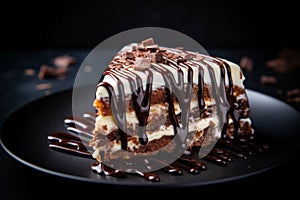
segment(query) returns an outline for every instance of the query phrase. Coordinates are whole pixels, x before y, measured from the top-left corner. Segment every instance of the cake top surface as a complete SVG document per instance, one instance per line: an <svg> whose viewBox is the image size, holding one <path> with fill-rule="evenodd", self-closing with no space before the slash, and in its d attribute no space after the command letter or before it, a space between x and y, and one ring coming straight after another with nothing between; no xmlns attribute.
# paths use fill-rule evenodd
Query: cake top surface
<svg viewBox="0 0 300 200"><path fill-rule="evenodd" d="M139 43L132 43L122 48L108 65L103 74L100 82L107 82L114 88L117 95L118 95L117 82L120 81L123 83L125 94L132 94L129 78L145 86L150 81L154 89L165 85L164 77L163 74L168 73L172 74L176 83L178 83L178 72L181 71L183 72L184 83L188 83L188 71L192 70L192 83L197 84L199 72L203 73L204 82L209 85L214 83L220 86L223 74L228 74L226 70L230 70L231 77L225 76L224 79L225 85L232 84L244 89L243 82L245 79L239 66L227 60L198 53L185 50L181 47L172 48L159 46L151 37ZM99 85L95 96L99 99L108 96L107 90ZM151 80L149 78L149 74L151 74Z"/></svg>

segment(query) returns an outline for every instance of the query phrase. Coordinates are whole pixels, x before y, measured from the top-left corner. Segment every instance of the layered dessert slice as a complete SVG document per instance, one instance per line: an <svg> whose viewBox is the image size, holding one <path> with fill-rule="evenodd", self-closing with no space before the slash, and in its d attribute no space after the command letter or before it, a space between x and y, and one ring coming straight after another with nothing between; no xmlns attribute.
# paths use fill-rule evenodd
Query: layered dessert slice
<svg viewBox="0 0 300 200"><path fill-rule="evenodd" d="M213 144L222 137L232 139L238 136L251 136L254 132L251 125L249 105L243 82L245 78L239 66L227 60L197 53L178 48L159 47L151 38L138 43L134 43L124 47L111 61L102 75L96 90L96 97L93 104L97 111L97 115L92 139L90 143L94 150L93 157L101 162L107 160L120 158L124 160L131 159L133 155L142 156L154 155L163 152L171 154L177 150L187 152L199 151L200 147L204 147Z"/></svg>

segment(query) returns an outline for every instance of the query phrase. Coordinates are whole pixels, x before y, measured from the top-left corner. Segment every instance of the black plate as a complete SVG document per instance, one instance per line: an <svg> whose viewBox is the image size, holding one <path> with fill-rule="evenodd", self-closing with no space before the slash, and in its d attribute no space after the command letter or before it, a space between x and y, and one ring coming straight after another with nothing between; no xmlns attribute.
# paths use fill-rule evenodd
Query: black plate
<svg viewBox="0 0 300 200"><path fill-rule="evenodd" d="M206 161L208 169L196 175L186 173L181 176L176 176L167 174L161 171L155 172L161 177L161 182L154 183L145 180L135 175L130 175L124 179L118 179L113 177L103 176L91 172L90 166L94 161L88 158L74 156L53 150L48 148L48 142L46 138L49 133L56 131L66 131L63 122L64 118L72 115L72 90L68 90L39 99L28 104L12 114L6 121L3 126L1 132L1 143L5 150L13 157L19 161L29 166L47 173L83 181L96 182L104 184L128 185L143 186L161 186L180 187L205 185L233 180L249 176L269 169L281 163L293 153L299 149L299 127L300 117L299 112L282 102L269 96L253 91L247 90L251 108L251 113L256 135L265 139L270 145L270 150L259 154L246 160L236 158L226 167L219 166Z"/></svg>

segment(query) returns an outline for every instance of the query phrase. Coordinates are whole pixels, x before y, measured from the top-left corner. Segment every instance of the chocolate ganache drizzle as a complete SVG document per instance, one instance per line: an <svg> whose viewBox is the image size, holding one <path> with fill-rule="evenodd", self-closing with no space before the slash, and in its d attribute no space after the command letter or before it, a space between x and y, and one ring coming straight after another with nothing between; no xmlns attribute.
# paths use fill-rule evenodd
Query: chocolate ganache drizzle
<svg viewBox="0 0 300 200"><path fill-rule="evenodd" d="M134 57L132 53L121 54L117 55L104 72L98 87L104 87L107 91L110 102L112 114L118 128L117 133L120 139L122 149L129 151L128 144L128 131L126 115L126 96L123 78L129 84L131 95L131 100L138 124L135 128L136 133L139 137L139 143L142 145L147 145L149 141L146 132L147 121L149 116L150 108L151 96L153 88L153 72L160 73L164 82L164 88L168 105L168 113L171 125L173 126L174 135L178 135L176 142L178 146L186 145L189 124L191 99L194 82L194 67L198 72L197 78L198 86L198 91L197 96L199 112L201 117L206 108L204 97L205 84L204 77L205 70L207 70L211 81L211 91L221 123L225 124L223 131L223 137L218 141L216 146L202 159L196 158L192 155L183 155L173 163L168 165L160 170L170 174L177 175L183 175L185 171L192 174L197 174L201 171L206 169L205 161L222 166L227 166L229 162L233 161L232 156L244 159L266 149L266 146L256 144L252 134L239 134L240 129L238 127L240 118L249 117L249 106L247 101L242 102L242 107L235 104L238 101L234 95L234 87L231 69L227 62L218 58L206 56L197 57L197 54L193 54L182 50L166 48L162 49L152 46L148 50L145 46L142 50L135 46L132 51L138 51ZM96 114L85 113L82 118L68 118L64 121L67 126L68 133L57 132L49 134L48 139L50 142L49 147L53 149L91 158L92 160L91 149L86 148L88 141L92 139ZM97 162L92 165L92 170L99 174L103 174L122 178L126 177L126 173L112 168L100 162ZM155 173L135 171L135 173L149 181L160 181L160 179ZM174 103L175 98L178 101L181 109L179 123L175 110ZM209 63L214 63L218 65L220 70L220 80L217 82L214 67ZM109 82L107 82L102 78L107 75L111 76L115 82L115 87ZM146 78L146 83L144 88L142 77L131 68L141 71ZM228 130L234 131L229 136L235 135L237 137L226 137ZM141 62L140 66L136 66L137 59L138 54ZM163 162L151 158L149 162ZM229 118L232 119L234 127L229 123ZM176 71L177 77L177 82L173 72ZM152 56L154 52L154 62ZM78 135L82 136L80 139Z"/></svg>
<svg viewBox="0 0 300 200"><path fill-rule="evenodd" d="M268 145L262 145L255 142L254 139L244 137L242 138L236 138L232 140L228 140L227 138L220 139L216 145L204 158L200 159L192 155L183 155L174 162L162 168L161 171L165 172L171 175L180 176L185 174L185 172L192 174L198 174L202 171L208 169L204 161L221 166L227 166L229 162L233 161L232 155L233 156L240 159L245 159L256 154L256 153L268 150ZM59 151L70 154L74 156L80 156L85 158L94 159L91 153L91 149L87 149L87 144L82 140L82 136L92 139L92 132L86 132L94 127L88 122L92 122L92 120L89 116L97 116L94 114L88 113L84 113L82 118L66 118L65 123L68 129L70 126L72 131L66 132L56 132L48 134L49 148ZM126 172L111 168L103 163L96 161L91 166L92 171L101 175L112 176L118 178L125 178L128 176ZM160 181L159 176L153 172L145 172L135 171L137 175L148 181L156 182ZM81 124L86 126L83 128L76 128L73 124ZM150 159L150 162L163 162L159 160ZM82 135L83 131L86 134ZM73 121L73 123L69 122Z"/></svg>

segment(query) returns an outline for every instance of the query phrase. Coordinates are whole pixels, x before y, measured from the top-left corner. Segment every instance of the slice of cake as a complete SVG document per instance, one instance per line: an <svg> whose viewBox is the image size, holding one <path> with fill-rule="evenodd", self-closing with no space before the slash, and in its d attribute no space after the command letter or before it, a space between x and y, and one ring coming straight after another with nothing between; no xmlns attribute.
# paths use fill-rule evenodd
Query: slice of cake
<svg viewBox="0 0 300 200"><path fill-rule="evenodd" d="M138 43L126 46L117 54L109 64L103 74L96 91L96 97L93 104L97 111L97 115L93 138L90 143L94 150L93 157L101 162L116 159L128 160L135 156L147 156L165 152L169 155L178 152L192 152L199 151L200 147L204 147L213 144L222 137L232 139L237 136L249 136L254 133L251 125L249 104L243 83L245 78L239 66L226 60L176 48L159 47L151 38Z"/></svg>

